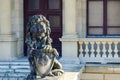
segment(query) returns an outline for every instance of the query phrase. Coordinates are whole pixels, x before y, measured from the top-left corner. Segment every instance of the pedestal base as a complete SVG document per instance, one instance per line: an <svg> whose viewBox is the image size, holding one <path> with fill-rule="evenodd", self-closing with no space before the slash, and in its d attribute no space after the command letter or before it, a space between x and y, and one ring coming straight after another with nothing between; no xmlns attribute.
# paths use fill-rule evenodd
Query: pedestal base
<svg viewBox="0 0 120 80"><path fill-rule="evenodd" d="M47 76L47 77L40 79L42 78L35 79L38 80L64 80L64 75L60 76L51 77Z"/></svg>
<svg viewBox="0 0 120 80"><path fill-rule="evenodd" d="M40 79L39 78L35 80L64 80L64 77L62 76L58 76L60 77L47 77Z"/></svg>

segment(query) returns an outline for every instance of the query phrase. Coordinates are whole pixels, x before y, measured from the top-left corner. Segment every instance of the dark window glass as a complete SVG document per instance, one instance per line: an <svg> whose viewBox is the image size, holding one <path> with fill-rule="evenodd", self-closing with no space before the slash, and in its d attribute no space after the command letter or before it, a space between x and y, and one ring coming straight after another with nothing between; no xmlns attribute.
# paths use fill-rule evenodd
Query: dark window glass
<svg viewBox="0 0 120 80"><path fill-rule="evenodd" d="M60 9L60 0L48 0L48 3L49 9Z"/></svg>
<svg viewBox="0 0 120 80"><path fill-rule="evenodd" d="M60 19L61 21L60 16L49 16L49 20L50 20L51 27L60 27Z"/></svg>
<svg viewBox="0 0 120 80"><path fill-rule="evenodd" d="M87 34L88 36L97 35L101 35L106 36L113 35L111 36L116 35L114 36L118 35L116 36L120 35L120 0L88 0L87 9L88 7L87 12L88 13L87 16L88 16L87 21Z"/></svg>
<svg viewBox="0 0 120 80"><path fill-rule="evenodd" d="M39 0L29 0L28 3L29 1L28 5L28 9L31 10L35 9L39 9Z"/></svg>

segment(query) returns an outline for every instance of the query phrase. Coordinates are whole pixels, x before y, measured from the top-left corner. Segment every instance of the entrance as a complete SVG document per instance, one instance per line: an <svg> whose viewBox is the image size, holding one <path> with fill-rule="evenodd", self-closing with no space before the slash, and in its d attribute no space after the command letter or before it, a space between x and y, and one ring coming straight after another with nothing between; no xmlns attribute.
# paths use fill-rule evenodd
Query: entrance
<svg viewBox="0 0 120 80"><path fill-rule="evenodd" d="M43 14L41 15L43 15L50 21L51 29L52 33L51 31L51 37L53 40L52 46L58 50L60 56L62 56L61 51L61 41L60 43L59 38L61 38L62 34L62 0L24 0L24 37L26 34L25 35L26 31L25 33L26 29L26 26L30 16L35 15ZM26 45L24 45L24 51L25 55L27 55L26 50L27 52L26 48Z"/></svg>

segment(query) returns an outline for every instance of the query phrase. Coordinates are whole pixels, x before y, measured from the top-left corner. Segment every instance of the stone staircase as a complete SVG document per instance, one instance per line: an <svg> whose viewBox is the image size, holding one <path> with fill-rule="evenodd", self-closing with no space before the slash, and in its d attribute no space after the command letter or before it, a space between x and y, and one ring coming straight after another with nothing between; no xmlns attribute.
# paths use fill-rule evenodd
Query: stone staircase
<svg viewBox="0 0 120 80"><path fill-rule="evenodd" d="M28 60L26 59L28 58L21 58L23 59L19 59L11 61L0 61L0 80L26 80L27 75L30 73L30 69ZM61 62L63 66L63 70L65 71L65 76L64 74L65 78L64 80L74 80L75 76L76 76L80 69L81 68L79 64L77 64L73 61L65 60L60 60L60 62ZM72 77L67 77L70 76Z"/></svg>
<svg viewBox="0 0 120 80"><path fill-rule="evenodd" d="M12 61L0 61L0 80L25 80L25 79L30 72L29 64L27 58L25 59L18 60Z"/></svg>

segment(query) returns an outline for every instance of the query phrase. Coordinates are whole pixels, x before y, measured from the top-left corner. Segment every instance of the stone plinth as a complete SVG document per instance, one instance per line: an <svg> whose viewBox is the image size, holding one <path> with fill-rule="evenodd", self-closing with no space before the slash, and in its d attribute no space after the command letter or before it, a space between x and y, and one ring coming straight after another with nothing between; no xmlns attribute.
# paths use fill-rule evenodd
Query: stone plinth
<svg viewBox="0 0 120 80"><path fill-rule="evenodd" d="M64 75L56 77L46 77L41 79L39 78L35 80L64 80Z"/></svg>
<svg viewBox="0 0 120 80"><path fill-rule="evenodd" d="M36 79L39 80L80 80L80 77L77 75L80 73L76 72L65 72L62 76L56 77L46 77L42 79Z"/></svg>

